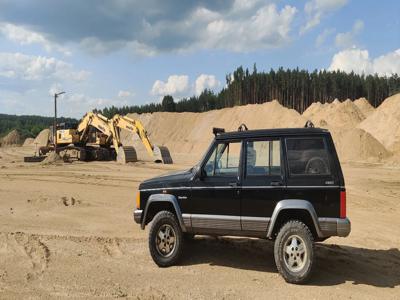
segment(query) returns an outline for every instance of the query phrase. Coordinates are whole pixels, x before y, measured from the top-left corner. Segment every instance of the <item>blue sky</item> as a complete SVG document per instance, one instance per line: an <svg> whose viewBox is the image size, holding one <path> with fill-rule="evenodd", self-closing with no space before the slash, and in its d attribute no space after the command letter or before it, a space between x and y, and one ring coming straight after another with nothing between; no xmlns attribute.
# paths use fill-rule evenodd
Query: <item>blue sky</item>
<svg viewBox="0 0 400 300"><path fill-rule="evenodd" d="M274 68L337 69L359 73L389 75L400 71L400 1L311 0L305 1L216 0L212 1L166 1L150 0L146 1L10 0L0 0L0 113L52 115L52 92L63 90L67 92L60 101L59 110L62 115L80 117L88 110L111 105L135 105L159 101L166 94L172 94L176 100L199 93L206 87L218 91L225 85L225 76L241 65L251 68L255 62L259 71Z"/></svg>

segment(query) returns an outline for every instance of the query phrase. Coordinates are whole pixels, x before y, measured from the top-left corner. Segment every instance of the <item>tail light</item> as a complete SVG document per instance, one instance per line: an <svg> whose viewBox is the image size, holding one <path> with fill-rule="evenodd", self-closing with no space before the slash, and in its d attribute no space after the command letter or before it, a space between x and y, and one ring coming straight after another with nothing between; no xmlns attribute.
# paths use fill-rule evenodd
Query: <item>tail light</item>
<svg viewBox="0 0 400 300"><path fill-rule="evenodd" d="M136 198L136 209L140 209L140 191L137 191Z"/></svg>
<svg viewBox="0 0 400 300"><path fill-rule="evenodd" d="M340 194L340 218L346 218L346 191L341 191Z"/></svg>

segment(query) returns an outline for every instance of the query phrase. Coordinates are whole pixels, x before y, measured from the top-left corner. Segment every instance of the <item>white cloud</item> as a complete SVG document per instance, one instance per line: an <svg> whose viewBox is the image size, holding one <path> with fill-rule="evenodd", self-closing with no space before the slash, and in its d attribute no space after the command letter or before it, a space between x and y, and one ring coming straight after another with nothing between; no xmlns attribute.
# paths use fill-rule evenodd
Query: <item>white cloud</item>
<svg viewBox="0 0 400 300"><path fill-rule="evenodd" d="M21 45L36 44L40 44L48 53L54 50L62 53L65 55L71 55L71 52L67 49L49 41L43 34L32 31L22 26L18 26L10 23L0 23L0 33L4 35L8 39L15 42L19 43Z"/></svg>
<svg viewBox="0 0 400 300"><path fill-rule="evenodd" d="M372 74L387 75L389 76L395 73L400 74L400 49L388 53L378 57L374 59L370 58L368 50L354 49L350 49L341 51L334 55L330 66L328 70L339 70L349 72L353 71L359 74Z"/></svg>
<svg viewBox="0 0 400 300"><path fill-rule="evenodd" d="M151 92L152 95L161 96L169 95L174 96L182 96L186 94L189 90L189 77L186 75L172 75L168 77L167 82L162 81L160 80L156 80L153 85Z"/></svg>
<svg viewBox="0 0 400 300"><path fill-rule="evenodd" d="M252 15L239 18L229 18L216 14L207 16L207 20L204 25L205 30L199 32L198 42L193 44L194 49L195 48L224 49L239 52L248 52L261 49L274 48L280 47L290 40L289 35L292 21L297 11L296 8L287 5L279 11L275 4L269 4L260 8Z"/></svg>
<svg viewBox="0 0 400 300"><path fill-rule="evenodd" d="M346 48L355 47L356 45L355 39L358 34L363 30L364 26L364 22L361 20L356 20L351 31L343 33L338 33L335 38L335 43L336 47L341 48Z"/></svg>
<svg viewBox="0 0 400 300"><path fill-rule="evenodd" d="M196 80L195 83L195 94L198 95L199 95L206 89L214 90L216 88L220 86L220 82L218 81L214 75L201 74Z"/></svg>
<svg viewBox="0 0 400 300"><path fill-rule="evenodd" d="M84 70L76 71L72 66L72 65L61 60L50 57L27 55L19 53L14 53L0 52L0 76L10 78L29 80L41 80L50 78L55 79L77 81L83 81L89 76L89 72Z"/></svg>
<svg viewBox="0 0 400 300"><path fill-rule="evenodd" d="M300 28L300 34L303 34L309 30L316 26L320 23L322 18L327 14L336 10L346 5L348 0L309 0L305 5L304 10L306 14L307 21L305 25Z"/></svg>
<svg viewBox="0 0 400 300"><path fill-rule="evenodd" d="M323 30L323 32L318 35L315 42L316 47L321 47L325 42L328 37L335 32L335 29L331 28Z"/></svg>
<svg viewBox="0 0 400 300"><path fill-rule="evenodd" d="M132 92L123 90L120 90L118 93L118 97L121 98L126 98L132 96Z"/></svg>
<svg viewBox="0 0 400 300"><path fill-rule="evenodd" d="M297 10L294 5L283 5L281 1L271 0L199 1L108 1L92 4L82 1L76 5L71 5L69 0L63 0L57 4L59 9L55 10L45 5L38 0L33 0L22 6L10 0L3 7L14 14L2 16L5 23L3 35L22 44L40 44L47 49L61 50L60 44L77 45L92 54L104 54L122 49L139 55L150 56L162 53L207 49L221 49L240 52L248 52L285 46L291 39L290 33ZM34 12L39 8L42 15L51 15L53 18L25 18L26 11Z"/></svg>

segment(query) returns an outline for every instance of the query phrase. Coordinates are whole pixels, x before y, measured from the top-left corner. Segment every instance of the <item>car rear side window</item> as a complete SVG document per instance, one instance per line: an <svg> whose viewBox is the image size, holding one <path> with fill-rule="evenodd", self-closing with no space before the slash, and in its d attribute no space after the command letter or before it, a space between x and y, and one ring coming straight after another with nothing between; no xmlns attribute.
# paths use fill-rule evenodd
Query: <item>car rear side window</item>
<svg viewBox="0 0 400 300"><path fill-rule="evenodd" d="M246 150L247 154L246 161L246 176L254 176L277 175L281 175L281 161L280 140L272 140L270 141L250 141L246 142Z"/></svg>
<svg viewBox="0 0 400 300"><path fill-rule="evenodd" d="M323 137L315 137L310 138L286 138L287 156L289 170L291 175L330 175L331 173L329 160L329 156L325 140Z"/></svg>

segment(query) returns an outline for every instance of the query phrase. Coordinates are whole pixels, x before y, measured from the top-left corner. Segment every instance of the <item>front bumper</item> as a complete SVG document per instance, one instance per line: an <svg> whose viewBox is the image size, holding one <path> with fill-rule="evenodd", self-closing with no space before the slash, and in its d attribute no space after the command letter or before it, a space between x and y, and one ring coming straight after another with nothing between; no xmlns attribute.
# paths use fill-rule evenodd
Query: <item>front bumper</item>
<svg viewBox="0 0 400 300"><path fill-rule="evenodd" d="M321 232L323 236L324 237L337 236L342 237L346 237L350 234L351 228L351 223L349 219L347 218L320 218L318 219Z"/></svg>
<svg viewBox="0 0 400 300"><path fill-rule="evenodd" d="M134 221L139 224L141 224L142 217L143 213L143 210L135 210L133 216L134 214Z"/></svg>

